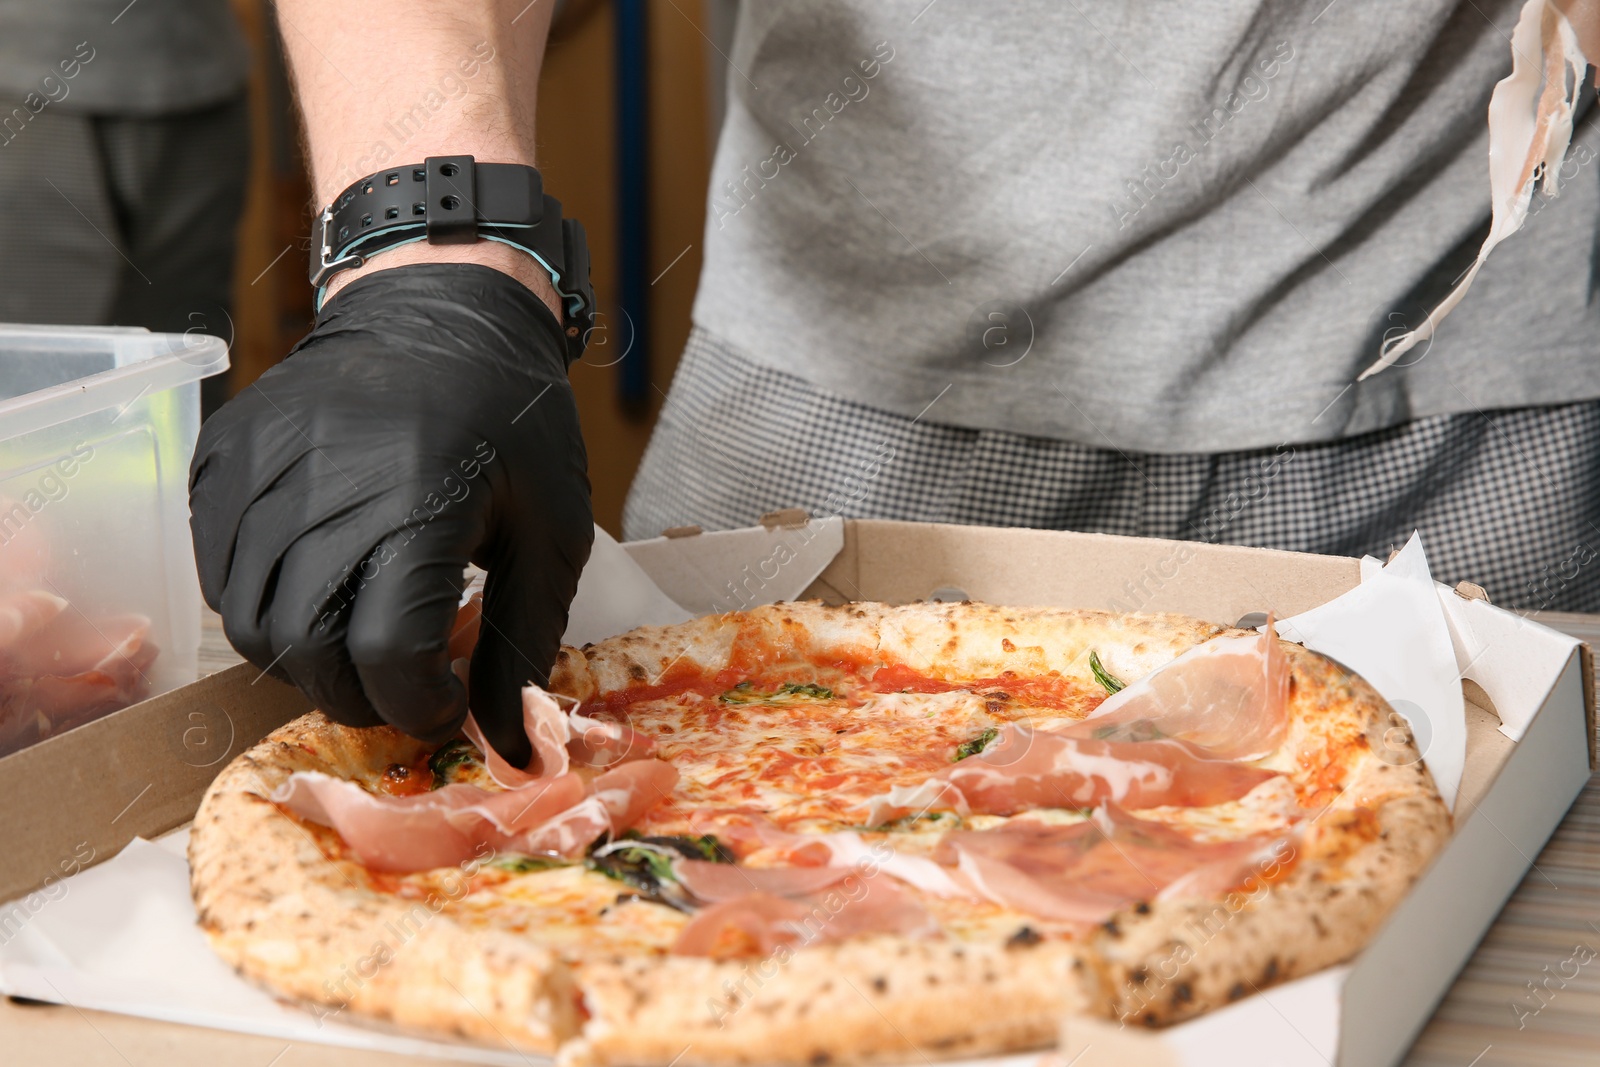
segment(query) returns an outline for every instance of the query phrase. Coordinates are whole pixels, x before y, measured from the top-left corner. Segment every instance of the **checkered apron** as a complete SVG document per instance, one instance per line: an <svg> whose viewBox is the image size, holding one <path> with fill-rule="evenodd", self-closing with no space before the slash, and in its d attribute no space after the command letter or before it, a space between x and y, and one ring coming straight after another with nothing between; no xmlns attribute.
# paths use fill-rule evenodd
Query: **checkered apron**
<svg viewBox="0 0 1600 1067"><path fill-rule="evenodd" d="M623 528L628 539L654 536L667 527L696 524L711 530L748 525L775 508L797 506L817 515L1087 531L1383 558L1419 529L1436 579L1477 581L1501 605L1524 610L1600 611L1600 401L1427 417L1339 441L1220 453L1158 454L1101 449L1067 441L939 424L936 403L916 419L888 413L822 391L797 377L751 362L700 329L694 330L627 502Z"/></svg>

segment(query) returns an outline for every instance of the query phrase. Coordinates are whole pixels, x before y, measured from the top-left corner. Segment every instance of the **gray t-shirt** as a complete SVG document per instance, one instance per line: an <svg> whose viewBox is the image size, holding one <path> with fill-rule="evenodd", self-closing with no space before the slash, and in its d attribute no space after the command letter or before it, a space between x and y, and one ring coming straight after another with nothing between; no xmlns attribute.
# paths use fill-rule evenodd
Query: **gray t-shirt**
<svg viewBox="0 0 1600 1067"><path fill-rule="evenodd" d="M249 68L249 49L227 0L50 0L0 0L0 118L20 108L36 115L46 109L123 116L167 115L225 101L243 91Z"/></svg>
<svg viewBox="0 0 1600 1067"><path fill-rule="evenodd" d="M1385 331L1418 324L1471 261L1489 224L1486 107L1494 82L1510 71L1509 34L1522 0L1188 0L1081 0L998 4L967 0L796 0L744 4L730 60L728 112L715 161L696 323L755 360L799 375L826 390L882 409L973 428L996 428L1134 451L1215 451L1338 438L1430 414L1600 398L1600 312L1595 303L1596 238L1600 235L1600 137L1592 110L1581 121L1559 199L1536 198L1529 224L1499 248L1434 343L1359 386L1354 377L1377 357Z"/></svg>

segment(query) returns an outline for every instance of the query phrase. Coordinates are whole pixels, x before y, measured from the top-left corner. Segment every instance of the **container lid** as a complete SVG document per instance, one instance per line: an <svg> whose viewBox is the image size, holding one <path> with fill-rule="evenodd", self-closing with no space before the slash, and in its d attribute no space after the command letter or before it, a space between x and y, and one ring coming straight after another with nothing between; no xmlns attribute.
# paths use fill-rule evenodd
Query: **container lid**
<svg viewBox="0 0 1600 1067"><path fill-rule="evenodd" d="M228 346L224 339L200 333L156 334L142 328L27 325L0 325L0 383L24 359L48 360L57 355L63 364L104 363L108 368L0 401L0 442L99 411L130 405L142 396L171 389L220 373L229 367Z"/></svg>

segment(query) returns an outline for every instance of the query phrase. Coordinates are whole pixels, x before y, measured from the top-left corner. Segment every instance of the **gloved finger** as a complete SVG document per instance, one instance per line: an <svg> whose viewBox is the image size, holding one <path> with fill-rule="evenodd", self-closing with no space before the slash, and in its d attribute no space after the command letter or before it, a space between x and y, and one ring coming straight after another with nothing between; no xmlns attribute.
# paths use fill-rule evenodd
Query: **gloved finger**
<svg viewBox="0 0 1600 1067"><path fill-rule="evenodd" d="M245 485L246 473L238 469L237 455L227 440L233 436L229 421L240 416L244 401L236 399L201 426L189 477L190 523L198 575L203 598L209 607L220 612L224 593L236 548L239 525L250 497Z"/></svg>
<svg viewBox="0 0 1600 1067"><path fill-rule="evenodd" d="M229 573L215 608L221 616L224 632L230 643L246 660L282 681L290 681L286 672L275 662L265 618L277 577L280 558L277 541L252 540L250 530L277 525L268 510L258 516L246 511L239 533Z"/></svg>
<svg viewBox="0 0 1600 1067"><path fill-rule="evenodd" d="M308 532L288 550L281 562L268 623L272 655L277 663L318 709L344 726L359 727L382 725L383 720L368 700L346 646L350 610L371 565L371 553L347 563L352 531L334 522Z"/></svg>
<svg viewBox="0 0 1600 1067"><path fill-rule="evenodd" d="M419 526L405 526L380 542L368 564L350 612L346 644L368 700L383 719L409 735L429 743L440 743L454 735L467 717L466 691L451 669L448 644L457 613L471 536L453 516L440 516Z"/></svg>
<svg viewBox="0 0 1600 1067"><path fill-rule="evenodd" d="M514 766L525 767L533 756L523 723L521 688L530 682L548 686L548 672L558 650L578 576L587 557L588 540L565 539L544 541L528 530L519 530L488 567L481 623L470 672L472 706L475 718L491 745Z"/></svg>
<svg viewBox="0 0 1600 1067"><path fill-rule="evenodd" d="M270 489L256 497L240 518L230 567L219 607L226 635L235 648L254 664L284 681L291 680L281 664L276 663L268 623L275 605L282 562L292 546L310 531L328 527L349 528L353 523L372 522L370 495L359 492L324 453L308 444L289 467L277 476ZM374 542L376 535L351 532L350 543L363 548Z"/></svg>
<svg viewBox="0 0 1600 1067"><path fill-rule="evenodd" d="M238 537L246 515L259 498L293 472L311 446L278 412L272 411L258 384L252 386L226 404L201 426L189 477L190 523L199 580L205 602L219 612L241 545L249 545Z"/></svg>

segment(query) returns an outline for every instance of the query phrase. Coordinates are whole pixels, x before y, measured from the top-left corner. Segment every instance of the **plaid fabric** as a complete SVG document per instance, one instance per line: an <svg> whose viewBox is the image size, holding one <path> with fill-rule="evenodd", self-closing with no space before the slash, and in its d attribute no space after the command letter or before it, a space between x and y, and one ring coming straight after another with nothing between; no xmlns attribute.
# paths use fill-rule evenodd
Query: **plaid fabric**
<svg viewBox="0 0 1600 1067"><path fill-rule="evenodd" d="M1600 402L1422 418L1385 430L1334 442L1215 454L1128 453L995 430L971 430L937 423L938 396L917 419L890 414L819 391L802 379L753 363L697 328L691 338L624 511L626 537L652 537L669 526L695 524L711 529L748 525L768 510L795 505L821 515L1060 529L1192 540L1382 558L1419 529L1437 579L1476 581L1500 604L1521 609L1600 610Z"/></svg>

